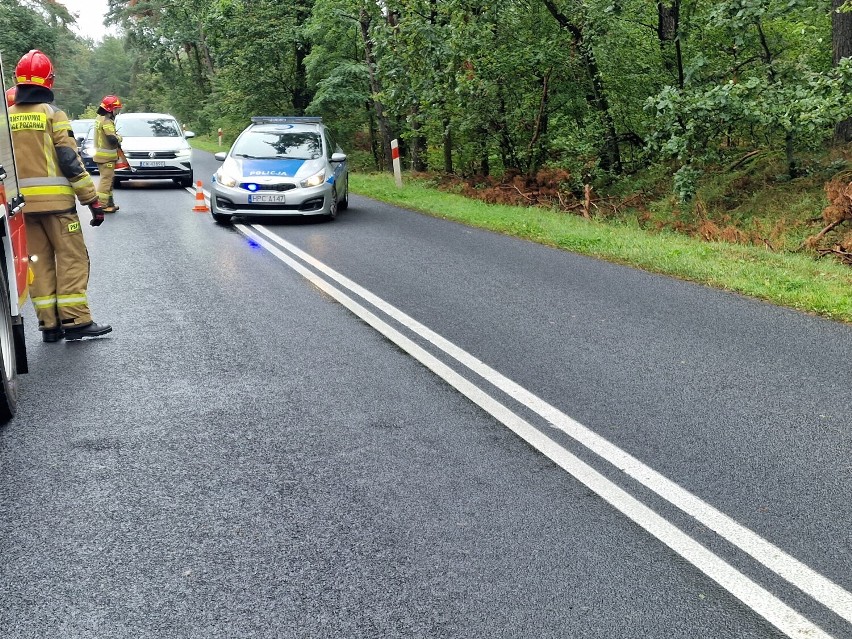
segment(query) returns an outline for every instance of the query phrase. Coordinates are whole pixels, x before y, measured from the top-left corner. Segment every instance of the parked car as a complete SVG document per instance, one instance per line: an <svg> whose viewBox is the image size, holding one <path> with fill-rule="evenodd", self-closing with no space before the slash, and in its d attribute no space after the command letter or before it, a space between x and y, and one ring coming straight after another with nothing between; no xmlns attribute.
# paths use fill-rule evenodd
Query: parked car
<svg viewBox="0 0 852 639"><path fill-rule="evenodd" d="M94 161L93 158L95 152L94 145L94 126L91 126L86 133L84 138L81 143L78 144L79 152L85 168L90 174L95 175L99 173L97 165Z"/></svg>
<svg viewBox="0 0 852 639"><path fill-rule="evenodd" d="M213 177L211 185L211 211L214 221L222 224L229 223L233 216L321 215L333 220L339 211L348 208L348 172L347 157L332 140L328 130L319 117L282 117L253 117L252 122L238 137L229 151L215 154L216 159L224 162Z"/></svg>
<svg viewBox="0 0 852 639"><path fill-rule="evenodd" d="M95 121L94 119L75 119L70 122L74 136L76 140L78 148L81 148L87 134L93 125Z"/></svg>
<svg viewBox="0 0 852 639"><path fill-rule="evenodd" d="M122 147L131 168L120 169L116 170L115 177L116 184L128 179L170 179L183 187L193 186L192 149L187 140L195 135L191 130L184 132L176 119L172 115L161 113L120 113L116 118L116 129L122 137ZM90 155L94 155L94 145L92 140Z"/></svg>

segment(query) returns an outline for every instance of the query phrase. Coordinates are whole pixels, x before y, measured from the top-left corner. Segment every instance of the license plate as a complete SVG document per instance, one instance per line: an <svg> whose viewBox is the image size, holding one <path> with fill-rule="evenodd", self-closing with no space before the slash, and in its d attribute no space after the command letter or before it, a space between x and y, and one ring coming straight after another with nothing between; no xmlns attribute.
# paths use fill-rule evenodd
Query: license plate
<svg viewBox="0 0 852 639"><path fill-rule="evenodd" d="M139 166L142 168L165 167L165 161L140 161Z"/></svg>
<svg viewBox="0 0 852 639"><path fill-rule="evenodd" d="M285 194L254 194L249 196L249 203L285 203Z"/></svg>

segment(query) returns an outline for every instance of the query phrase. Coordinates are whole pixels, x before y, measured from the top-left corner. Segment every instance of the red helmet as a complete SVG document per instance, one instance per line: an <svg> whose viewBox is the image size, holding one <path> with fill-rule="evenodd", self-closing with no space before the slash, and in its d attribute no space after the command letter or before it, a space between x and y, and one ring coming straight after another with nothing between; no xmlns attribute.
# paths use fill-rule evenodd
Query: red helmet
<svg viewBox="0 0 852 639"><path fill-rule="evenodd" d="M123 105L121 101L117 96L113 95L106 95L100 104L100 107L110 113L114 112L117 109L123 108Z"/></svg>
<svg viewBox="0 0 852 639"><path fill-rule="evenodd" d="M16 87L11 88L6 90L5 94L7 107L11 107L15 104L16 94Z"/></svg>
<svg viewBox="0 0 852 639"><path fill-rule="evenodd" d="M52 88L54 80L53 66L49 57L37 49L32 49L21 58L16 67L16 79L18 84L22 84L43 86L48 89Z"/></svg>

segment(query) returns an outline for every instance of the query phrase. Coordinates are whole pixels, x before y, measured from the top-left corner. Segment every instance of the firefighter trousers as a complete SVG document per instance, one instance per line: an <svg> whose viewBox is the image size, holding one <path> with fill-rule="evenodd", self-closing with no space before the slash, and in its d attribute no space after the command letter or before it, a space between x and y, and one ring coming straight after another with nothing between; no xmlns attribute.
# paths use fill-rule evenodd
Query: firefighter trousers
<svg viewBox="0 0 852 639"><path fill-rule="evenodd" d="M29 289L41 330L53 329L59 325L65 328L87 324L92 322L87 296L90 264L89 257L77 212L29 214L24 213L29 254L34 258L29 261L35 277Z"/></svg>
<svg viewBox="0 0 852 639"><path fill-rule="evenodd" d="M97 193L100 204L104 207L109 207L114 206L113 194L114 184L115 162L97 163L100 177L97 189Z"/></svg>

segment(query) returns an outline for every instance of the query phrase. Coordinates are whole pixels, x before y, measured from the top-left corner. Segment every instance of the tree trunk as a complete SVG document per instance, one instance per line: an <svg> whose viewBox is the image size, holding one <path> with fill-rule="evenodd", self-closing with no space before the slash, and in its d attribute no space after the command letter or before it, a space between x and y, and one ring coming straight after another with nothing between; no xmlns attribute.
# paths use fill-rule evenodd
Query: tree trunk
<svg viewBox="0 0 852 639"><path fill-rule="evenodd" d="M789 177L792 179L799 177L798 164L795 157L794 137L793 133L788 131L785 137L785 151Z"/></svg>
<svg viewBox="0 0 852 639"><path fill-rule="evenodd" d="M479 150L479 166L476 172L485 177L490 176L490 161L489 154L488 129L481 125L477 130L477 135Z"/></svg>
<svg viewBox="0 0 852 639"><path fill-rule="evenodd" d="M420 172L424 172L428 170L428 158L427 153L428 141L425 135L421 131L422 125L420 121L419 106L418 106L412 118L411 126L413 133L413 137L411 145L411 152L412 170Z"/></svg>
<svg viewBox="0 0 852 639"><path fill-rule="evenodd" d="M184 43L183 47L188 59L194 60L193 70L197 86L204 92L209 92L209 79L205 72L205 68L201 58L201 54L196 43Z"/></svg>
<svg viewBox="0 0 852 639"><path fill-rule="evenodd" d="M377 171L383 170L383 159L380 152L380 145L377 139L378 137L375 120L375 110L370 99L365 104L368 122L369 140L371 153L374 160L374 166Z"/></svg>
<svg viewBox="0 0 852 639"><path fill-rule="evenodd" d="M548 69L540 80L541 86L541 94L539 108L536 117L533 132L528 145L527 154L527 178L534 178L544 160L546 153L543 147L541 140L547 134L548 124L549 80L552 69Z"/></svg>
<svg viewBox="0 0 852 639"><path fill-rule="evenodd" d="M507 122L505 100L501 92L499 101L500 111L500 119L498 123L499 142L502 163L505 169L512 169L520 171L520 162L518 158L514 142L509 132Z"/></svg>
<svg viewBox="0 0 852 639"><path fill-rule="evenodd" d="M667 71L676 74L679 89L684 87L684 73L679 29L680 5L680 0L669 0L665 2L661 0L657 3L658 11L658 26L657 31L663 59L663 63ZM674 60L669 50L674 45Z"/></svg>
<svg viewBox="0 0 852 639"><path fill-rule="evenodd" d="M835 66L844 58L852 56L852 13L846 12L837 12L838 8L846 3L846 0L832 0L832 40L833 62ZM852 140L852 118L840 122L835 126L834 139L835 143L842 144Z"/></svg>
<svg viewBox="0 0 852 639"><path fill-rule="evenodd" d="M376 62L373 50L373 43L369 32L371 19L366 10L362 8L360 12L359 21L362 39L365 47L365 58L368 72L373 104L381 138L382 158L382 165L389 171L393 170L392 162L390 126L382 104L377 98L381 91L381 87L376 74Z"/></svg>
<svg viewBox="0 0 852 639"><path fill-rule="evenodd" d="M454 174L452 151L452 141L451 122L448 116L443 119L443 136L444 164L444 170L446 174Z"/></svg>
<svg viewBox="0 0 852 639"><path fill-rule="evenodd" d="M591 106L599 112L605 131L605 140L604 155L601 159L603 168L614 171L617 175L622 172L622 167L618 137L604 85L602 76L595 57L594 52L589 42L585 40L582 29L557 8L554 0L543 0L544 4L560 26L571 35L575 49L578 53L584 66L591 85L592 93L587 99Z"/></svg>
<svg viewBox="0 0 852 639"><path fill-rule="evenodd" d="M309 46L300 42L296 42L294 49L294 81L292 101L294 109L297 115L304 115L306 109L310 103L311 97L307 85L307 72L305 66L305 60L309 53Z"/></svg>

